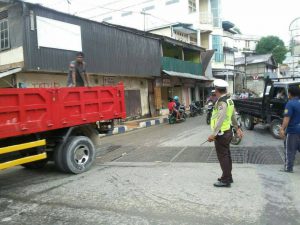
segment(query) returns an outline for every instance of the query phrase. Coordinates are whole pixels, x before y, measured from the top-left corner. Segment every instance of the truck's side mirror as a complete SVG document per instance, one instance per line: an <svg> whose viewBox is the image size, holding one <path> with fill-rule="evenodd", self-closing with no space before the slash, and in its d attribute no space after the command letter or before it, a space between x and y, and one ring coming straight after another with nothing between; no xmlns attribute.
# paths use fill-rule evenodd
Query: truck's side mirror
<svg viewBox="0 0 300 225"><path fill-rule="evenodd" d="M270 85L269 84L266 88L265 95L269 95L270 91L272 86Z"/></svg>

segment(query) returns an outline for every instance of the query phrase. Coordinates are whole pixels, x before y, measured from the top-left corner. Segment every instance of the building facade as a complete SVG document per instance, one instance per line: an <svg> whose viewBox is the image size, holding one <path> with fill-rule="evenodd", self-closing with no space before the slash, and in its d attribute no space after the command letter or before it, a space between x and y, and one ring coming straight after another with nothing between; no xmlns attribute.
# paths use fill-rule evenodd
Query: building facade
<svg viewBox="0 0 300 225"><path fill-rule="evenodd" d="M169 96L170 97L178 96L181 103L187 106L193 101L201 101L202 105L204 105L207 94L207 88L211 86L212 80L204 75L207 67L212 56L211 51L207 51L203 48L183 40L179 40L166 36L173 29L173 25L161 29L165 31L162 36L161 34L146 32L132 28L110 24L110 26L114 26L123 29L132 31L143 36L148 36L159 40L161 52L161 77L156 78L154 85L154 95L156 100L155 102L156 110L164 110L168 112L167 108ZM177 29L180 26L175 25Z"/></svg>
<svg viewBox="0 0 300 225"><path fill-rule="evenodd" d="M96 12L101 16L97 16L98 21L106 21L115 24L119 24L154 33L167 36L193 44L197 43L197 45L207 49L212 49L216 51L212 59L212 64L207 68L212 68L212 74L216 70L225 68L224 62L223 41L223 31L221 15L221 0L153 0L149 1L137 0L112 2L109 6L112 8L119 9L112 12L109 10L99 9L103 13Z"/></svg>
<svg viewBox="0 0 300 225"><path fill-rule="evenodd" d="M25 3L18 1L10 1L0 4L0 23L5 25L7 32L1 38L5 43L0 52L0 87L18 87L22 88L37 87L62 87L66 86L69 63L75 59L75 53L82 50L85 54L85 60L87 64L87 71L90 75L92 85L112 85L122 81L125 86L126 103L128 116L137 117L150 115L151 110L154 106L154 101L150 101L148 95L155 79L161 75L161 54L160 41L152 37L142 36L129 31L123 30L104 24L55 11L35 4Z"/></svg>
<svg viewBox="0 0 300 225"><path fill-rule="evenodd" d="M85 52L85 60L87 64L87 71L90 76L92 85L113 85L119 82L123 82L125 86L126 109L128 117L141 117L151 115L156 115L163 109L167 108L168 97L179 96L182 103L188 105L194 100L204 100L204 89L212 83L203 76L202 56L207 59L204 48L188 43L180 39L176 40L168 37L108 23L101 23L70 15L37 5L18 1L10 1L0 5L0 14L4 15L0 21L6 21L6 25L9 29L8 47L1 49L0 55L0 80L0 87L15 87L24 88L37 87L41 88L48 87L62 87L66 86L69 62L74 60L76 52L81 51Z"/></svg>
<svg viewBox="0 0 300 225"><path fill-rule="evenodd" d="M242 74L246 74L245 79L243 79L243 85L238 88L237 92L240 92L243 87L257 95L262 94L264 90L265 78L269 77L270 78L278 78L277 69L277 64L273 58L272 54L265 54L263 55L254 55L241 57L235 59L235 68L238 72Z"/></svg>
<svg viewBox="0 0 300 225"><path fill-rule="evenodd" d="M241 57L245 54L243 53L251 54L255 53L257 43L258 43L261 38L260 36L250 35L240 34L236 34L233 36L234 40L234 45L237 49L237 52L235 53L235 57Z"/></svg>

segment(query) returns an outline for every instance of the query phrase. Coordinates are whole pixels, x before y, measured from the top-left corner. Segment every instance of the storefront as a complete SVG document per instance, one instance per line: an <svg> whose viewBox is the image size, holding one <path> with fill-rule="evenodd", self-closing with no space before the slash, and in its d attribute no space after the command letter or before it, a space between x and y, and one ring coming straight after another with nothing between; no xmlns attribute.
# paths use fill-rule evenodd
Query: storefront
<svg viewBox="0 0 300 225"><path fill-rule="evenodd" d="M207 94L206 88L207 90L211 85L211 80L205 77L197 75L193 75L184 73L180 73L167 71L163 74L161 78L157 78L155 81L155 102L156 110L167 109L168 102L170 97L178 96L180 102L186 106L188 106L194 101L198 101L205 102Z"/></svg>

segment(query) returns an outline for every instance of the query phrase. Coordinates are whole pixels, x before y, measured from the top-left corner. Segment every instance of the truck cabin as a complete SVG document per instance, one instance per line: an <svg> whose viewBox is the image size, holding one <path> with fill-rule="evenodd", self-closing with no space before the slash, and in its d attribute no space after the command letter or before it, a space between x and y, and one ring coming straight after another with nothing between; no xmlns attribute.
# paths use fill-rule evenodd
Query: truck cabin
<svg viewBox="0 0 300 225"><path fill-rule="evenodd" d="M262 105L266 106L267 112L267 113L271 113L279 116L282 117L285 106L288 100L288 88L292 86L299 86L300 84L300 80L296 81L281 81L277 82L277 81L267 84L266 88L265 89L264 100L264 104Z"/></svg>

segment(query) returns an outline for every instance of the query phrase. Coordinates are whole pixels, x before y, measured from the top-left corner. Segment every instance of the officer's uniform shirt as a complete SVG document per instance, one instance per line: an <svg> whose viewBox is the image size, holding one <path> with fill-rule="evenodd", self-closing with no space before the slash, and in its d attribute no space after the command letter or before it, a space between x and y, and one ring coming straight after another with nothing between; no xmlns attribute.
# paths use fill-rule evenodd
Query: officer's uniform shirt
<svg viewBox="0 0 300 225"><path fill-rule="evenodd" d="M221 98L226 96L226 94L225 94L221 96L216 103L216 107L218 108L217 121L216 125L213 131L213 135L216 136L219 134L223 123L226 117L227 111L227 103L223 101L219 101ZM236 118L235 113L233 113L231 118L232 124L237 130L238 127L238 123Z"/></svg>

